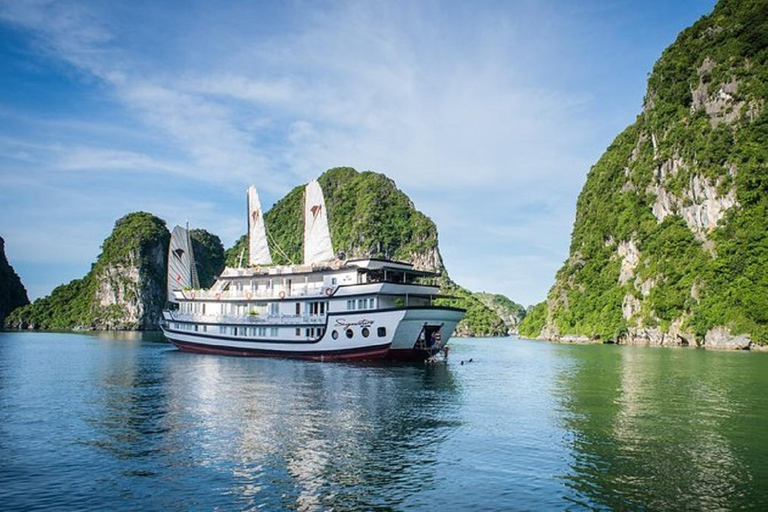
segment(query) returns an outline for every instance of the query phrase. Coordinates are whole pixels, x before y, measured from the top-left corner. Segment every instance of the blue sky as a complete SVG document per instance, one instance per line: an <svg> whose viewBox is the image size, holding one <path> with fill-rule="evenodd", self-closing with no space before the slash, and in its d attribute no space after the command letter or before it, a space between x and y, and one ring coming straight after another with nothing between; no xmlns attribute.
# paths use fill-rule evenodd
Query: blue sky
<svg viewBox="0 0 768 512"><path fill-rule="evenodd" d="M291 189L339 165L380 172L389 176L438 227L441 252L452 279L472 290L504 294L525 306L543 300L568 252L576 200L589 170L610 143L641 111L647 76L658 57L683 29L712 10L715 0L627 0L339 1L209 2L0 0L0 235L6 240L6 254L34 300L87 272L118 218L133 211L149 211L173 225L188 222L219 235L226 248L246 231L245 190L256 183L266 209Z"/></svg>

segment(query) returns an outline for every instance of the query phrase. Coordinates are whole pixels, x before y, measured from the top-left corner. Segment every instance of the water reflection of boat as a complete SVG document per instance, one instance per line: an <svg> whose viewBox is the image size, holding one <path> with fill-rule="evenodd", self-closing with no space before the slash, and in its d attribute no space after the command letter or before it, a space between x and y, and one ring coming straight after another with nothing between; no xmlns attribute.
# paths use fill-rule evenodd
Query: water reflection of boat
<svg viewBox="0 0 768 512"><path fill-rule="evenodd" d="M187 231L177 226L173 231L169 256L169 300L178 307L164 311L163 331L168 340L184 351L244 356L278 356L322 360L345 359L402 359L423 360L435 355L445 348L456 325L464 315L464 310L434 305L439 293L435 273L415 269L412 264L379 259L344 260L343 255L333 256L322 189L315 180L305 187L304 265L272 265L259 201L254 187L249 188L249 267L226 268L210 289L204 290L195 286L193 277L187 276L194 268Z"/></svg>
<svg viewBox="0 0 768 512"><path fill-rule="evenodd" d="M228 495L237 497L238 505L290 510L345 509L370 510L400 501L438 482L435 464L440 447L460 423L460 401L451 368L445 365L319 365L287 360L269 362L247 359L196 358L180 354L170 359L168 424L185 435L175 435L181 453L194 453L196 459L187 463L230 473Z"/></svg>

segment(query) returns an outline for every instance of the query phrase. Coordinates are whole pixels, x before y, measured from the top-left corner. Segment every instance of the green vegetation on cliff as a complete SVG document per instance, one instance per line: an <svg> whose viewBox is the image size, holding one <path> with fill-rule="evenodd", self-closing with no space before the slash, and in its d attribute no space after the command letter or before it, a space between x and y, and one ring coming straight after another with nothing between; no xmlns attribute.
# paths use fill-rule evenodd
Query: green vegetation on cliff
<svg viewBox="0 0 768 512"><path fill-rule="evenodd" d="M635 123L620 134L590 171L578 201L569 259L558 273L546 304L537 306L521 325L521 334L550 337L574 335L609 341L656 332L701 344L710 330L723 326L734 334L746 334L756 343L768 342L768 229L768 6L767 0L720 1L713 13L682 32L675 43L663 53L649 78L644 110Z"/></svg>
<svg viewBox="0 0 768 512"><path fill-rule="evenodd" d="M466 310L465 316L457 326L455 336L503 336L508 334L509 329L499 314L489 307L474 294L449 280L440 287L442 292L454 298L447 299L439 299L435 302L440 305L462 308Z"/></svg>
<svg viewBox="0 0 768 512"><path fill-rule="evenodd" d="M220 238L202 229L191 229L190 236L197 271L200 284L202 288L209 288L214 282L223 269L225 264L225 252Z"/></svg>
<svg viewBox="0 0 768 512"><path fill-rule="evenodd" d="M525 307L511 300L503 295L480 292L473 295L499 316L508 328L510 333L517 330L520 323L525 317L527 312Z"/></svg>
<svg viewBox="0 0 768 512"><path fill-rule="evenodd" d="M431 255L437 252L437 229L432 221L417 210L405 194L397 189L393 181L384 175L368 171L360 173L351 168L342 167L328 170L318 180L324 193L333 247L336 252L344 252L347 258L366 257L376 257L410 262L415 255ZM298 186L273 206L264 216L274 262L278 264L298 263L302 262L304 186ZM247 261L247 240L245 234L227 253L227 265L236 266L242 253ZM431 270L439 270L442 263L432 258L425 267Z"/></svg>

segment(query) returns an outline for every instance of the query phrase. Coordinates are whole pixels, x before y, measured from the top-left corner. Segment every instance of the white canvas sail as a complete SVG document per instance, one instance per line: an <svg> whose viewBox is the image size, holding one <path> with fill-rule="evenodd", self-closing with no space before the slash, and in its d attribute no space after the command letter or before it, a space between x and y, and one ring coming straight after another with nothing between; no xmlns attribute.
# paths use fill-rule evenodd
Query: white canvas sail
<svg viewBox="0 0 768 512"><path fill-rule="evenodd" d="M325 203L322 190L318 182L314 180L305 187L305 206L304 247L304 264L312 264L332 260L334 256L331 240Z"/></svg>
<svg viewBox="0 0 768 512"><path fill-rule="evenodd" d="M272 261L267 241L264 221L261 206L256 187L252 185L248 189L247 195L248 199L248 215L249 265L253 266L260 265L271 265Z"/></svg>
<svg viewBox="0 0 768 512"><path fill-rule="evenodd" d="M196 274L194 271L194 258L192 253L188 230L177 225L172 231L168 257L168 276L167 280L168 290L168 300L171 302L177 302L172 292L195 287L196 283Z"/></svg>

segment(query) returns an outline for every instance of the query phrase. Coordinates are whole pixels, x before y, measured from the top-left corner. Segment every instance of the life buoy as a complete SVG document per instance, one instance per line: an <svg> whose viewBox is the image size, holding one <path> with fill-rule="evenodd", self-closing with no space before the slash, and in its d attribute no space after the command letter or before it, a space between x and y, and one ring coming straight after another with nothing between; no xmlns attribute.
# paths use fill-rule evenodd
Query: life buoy
<svg viewBox="0 0 768 512"><path fill-rule="evenodd" d="M246 297L249 301L252 297L252 293L251 292L248 292L246 293Z"/></svg>
<svg viewBox="0 0 768 512"><path fill-rule="evenodd" d="M279 292L279 297L280 299L284 299L286 295L284 291L280 291L282 292Z"/></svg>
<svg viewBox="0 0 768 512"><path fill-rule="evenodd" d="M190 295L192 299L195 299L196 294L194 293L196 292L191 292Z"/></svg>
<svg viewBox="0 0 768 512"><path fill-rule="evenodd" d="M221 294L220 293L216 293L215 295L215 299L218 300L221 298Z"/></svg>
<svg viewBox="0 0 768 512"><path fill-rule="evenodd" d="M333 293L333 289L332 287L328 287L325 289L325 293L327 296L331 296Z"/></svg>

